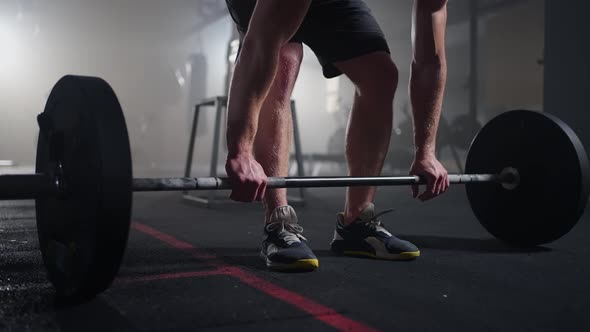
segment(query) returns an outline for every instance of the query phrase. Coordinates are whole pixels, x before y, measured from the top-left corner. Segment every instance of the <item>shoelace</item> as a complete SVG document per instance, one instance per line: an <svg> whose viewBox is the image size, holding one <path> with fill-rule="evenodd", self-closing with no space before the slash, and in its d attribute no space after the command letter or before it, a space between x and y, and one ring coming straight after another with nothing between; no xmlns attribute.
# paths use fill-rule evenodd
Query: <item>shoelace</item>
<svg viewBox="0 0 590 332"><path fill-rule="evenodd" d="M366 226L370 227L376 230L385 231L384 226L380 220L378 220L378 218L388 213L392 213L395 209L387 209L375 215L370 219L364 222ZM381 228L383 229L378 229Z"/></svg>
<svg viewBox="0 0 590 332"><path fill-rule="evenodd" d="M300 234L303 233L303 228L297 224L293 224L287 223L281 221L281 222L270 223L265 227L267 232L271 233L276 231L280 229L278 232L278 237L282 239L289 245L296 242L299 243L301 242L301 239L307 241L307 239Z"/></svg>

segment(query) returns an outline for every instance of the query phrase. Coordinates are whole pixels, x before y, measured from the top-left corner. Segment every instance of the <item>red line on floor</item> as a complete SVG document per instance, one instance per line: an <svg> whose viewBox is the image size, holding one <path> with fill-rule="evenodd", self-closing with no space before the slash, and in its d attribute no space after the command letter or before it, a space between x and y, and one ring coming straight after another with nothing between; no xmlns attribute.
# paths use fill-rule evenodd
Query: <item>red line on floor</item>
<svg viewBox="0 0 590 332"><path fill-rule="evenodd" d="M353 320L342 315L334 309L319 303L302 295L279 286L261 278L239 267L226 264L218 260L216 256L193 246L170 235L161 232L149 226L136 222L132 222L132 228L160 240L177 249L190 252L193 257L199 259L204 259L208 265L219 267L215 271L227 271L223 273L234 277L246 284L274 298L291 305L303 311L308 313L318 320L341 331L354 331L362 332L377 331L377 330L360 322Z"/></svg>
<svg viewBox="0 0 590 332"><path fill-rule="evenodd" d="M219 265L223 265L222 261L218 261L216 256L210 253L197 248L188 243L175 238L169 235L156 230L148 226L136 222L132 222L132 227L161 241L167 243L173 247L185 251L190 252L193 257L200 260L206 261L210 265L216 266Z"/></svg>
<svg viewBox="0 0 590 332"><path fill-rule="evenodd" d="M230 275L234 276L244 283L252 287L261 291L266 294L290 304L312 315L317 319L341 331L376 331L376 330L361 323L346 317L340 314L334 309L318 303L299 294L276 285L242 269L237 267L233 267Z"/></svg>

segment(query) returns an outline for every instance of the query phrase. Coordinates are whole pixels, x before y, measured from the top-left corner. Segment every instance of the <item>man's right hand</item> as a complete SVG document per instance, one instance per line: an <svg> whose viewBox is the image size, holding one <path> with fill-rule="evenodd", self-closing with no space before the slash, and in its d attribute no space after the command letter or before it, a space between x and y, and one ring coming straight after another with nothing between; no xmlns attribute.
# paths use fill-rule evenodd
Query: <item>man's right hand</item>
<svg viewBox="0 0 590 332"><path fill-rule="evenodd" d="M427 180L426 190L421 195L419 192L419 185L412 185L412 193L414 198L417 198L424 202L438 196L447 191L450 185L447 171L434 155L418 156L415 158L410 170L410 175L417 175Z"/></svg>
<svg viewBox="0 0 590 332"><path fill-rule="evenodd" d="M252 154L242 154L231 157L228 157L225 168L229 179L233 189L230 198L235 201L246 202L261 201L264 197L266 191L266 187L268 179L262 167L255 159Z"/></svg>

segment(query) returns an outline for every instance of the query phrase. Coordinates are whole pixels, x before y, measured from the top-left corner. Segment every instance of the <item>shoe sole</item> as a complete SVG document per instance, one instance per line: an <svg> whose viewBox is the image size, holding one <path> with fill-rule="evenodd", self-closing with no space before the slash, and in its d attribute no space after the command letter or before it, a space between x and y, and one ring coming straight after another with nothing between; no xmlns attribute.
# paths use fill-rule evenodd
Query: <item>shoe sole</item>
<svg viewBox="0 0 590 332"><path fill-rule="evenodd" d="M376 259L396 261L403 261L414 260L420 256L420 251L412 252L403 252L398 254L382 253L377 253L358 251L345 251L339 252L333 251L338 254L346 256L359 257L366 257Z"/></svg>
<svg viewBox="0 0 590 332"><path fill-rule="evenodd" d="M292 263L286 263L272 262L267 258L261 255L261 257L265 260L267 268L277 271L311 271L315 270L319 267L319 263L318 259L303 259L296 261Z"/></svg>

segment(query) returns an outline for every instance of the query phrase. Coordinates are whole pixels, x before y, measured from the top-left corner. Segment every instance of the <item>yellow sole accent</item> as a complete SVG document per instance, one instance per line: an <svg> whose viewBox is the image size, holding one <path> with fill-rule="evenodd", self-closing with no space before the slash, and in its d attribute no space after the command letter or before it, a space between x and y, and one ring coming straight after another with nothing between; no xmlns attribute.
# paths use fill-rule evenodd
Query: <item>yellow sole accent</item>
<svg viewBox="0 0 590 332"><path fill-rule="evenodd" d="M284 264L272 266L272 265L268 267L274 270L287 271L294 271L298 270L303 271L308 271L317 269L319 266L319 259L302 259L290 264Z"/></svg>
<svg viewBox="0 0 590 332"><path fill-rule="evenodd" d="M420 251L412 252L403 252L399 254L395 254L380 256L376 255L372 253L359 251L343 251L343 255L362 257L367 257L376 259L393 260L410 260L415 259L420 256Z"/></svg>
<svg viewBox="0 0 590 332"><path fill-rule="evenodd" d="M399 255L401 255L408 258L415 258L419 257L421 253L420 251L415 251L417 252L403 252Z"/></svg>

